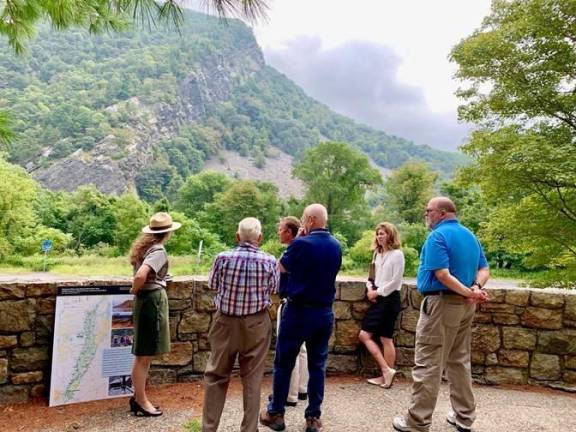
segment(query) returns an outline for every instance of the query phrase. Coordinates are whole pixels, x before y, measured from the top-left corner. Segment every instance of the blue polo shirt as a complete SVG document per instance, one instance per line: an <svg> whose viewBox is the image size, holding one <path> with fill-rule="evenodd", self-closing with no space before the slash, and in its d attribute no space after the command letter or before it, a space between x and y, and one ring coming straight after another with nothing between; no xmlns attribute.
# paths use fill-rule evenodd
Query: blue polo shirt
<svg viewBox="0 0 576 432"><path fill-rule="evenodd" d="M455 219L448 219L439 223L428 236L421 251L417 280L417 287L419 292L424 293L432 291L448 291L449 289L439 282L434 274L434 270L446 269L465 286L470 287L475 279L478 269L489 266L481 246L474 234Z"/></svg>
<svg viewBox="0 0 576 432"><path fill-rule="evenodd" d="M286 294L294 303L320 307L331 306L335 297L335 284L336 276L340 269L342 260L341 248L339 242L325 229L314 229L308 235L296 238L288 247L279 261L289 274L286 286Z"/></svg>

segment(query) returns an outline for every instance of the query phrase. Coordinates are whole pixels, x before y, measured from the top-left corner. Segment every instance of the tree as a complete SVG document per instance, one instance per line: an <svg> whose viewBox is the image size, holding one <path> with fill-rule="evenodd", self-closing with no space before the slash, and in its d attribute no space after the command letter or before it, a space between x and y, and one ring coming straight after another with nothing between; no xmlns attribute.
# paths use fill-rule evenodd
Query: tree
<svg viewBox="0 0 576 432"><path fill-rule="evenodd" d="M214 202L205 206L205 214L201 217L211 232L218 234L223 242L229 245L235 243L235 236L239 221L246 217L254 217L260 220L265 240L275 236L276 226L282 210L282 204L278 197L278 191L276 187L269 183L246 180L238 180L232 186L223 192L216 195Z"/></svg>
<svg viewBox="0 0 576 432"><path fill-rule="evenodd" d="M4 148L8 148L9 144L13 138L13 134L10 129L10 124L8 112L0 110L0 152L4 146Z"/></svg>
<svg viewBox="0 0 576 432"><path fill-rule="evenodd" d="M307 188L305 199L308 203L317 202L325 205L328 211L330 229L345 234L350 232L350 225L359 220L359 216L367 214L367 206L365 198L366 191L381 183L382 179L379 171L371 166L367 157L359 151L354 149L345 143L325 142L313 148L306 150L301 160L294 168L293 173L306 184Z"/></svg>
<svg viewBox="0 0 576 432"><path fill-rule="evenodd" d="M457 93L465 102L459 111L462 120L478 123L479 128L462 149L475 159L475 165L465 171L469 181L480 185L485 198L495 206L485 229L493 239L529 255L533 263L547 264L560 263L576 265L576 133L576 82L574 72L576 61L576 2L572 0L499 0L493 2L491 13L484 20L481 28L454 48L450 57L459 65L457 76L468 84Z"/></svg>
<svg viewBox="0 0 576 432"><path fill-rule="evenodd" d="M385 183L385 189L387 194L386 201L390 211L398 217L398 222L404 221L410 224L422 223L424 211L428 201L434 194L434 184L439 174L431 171L425 163L420 162L408 161L392 173Z"/></svg>
<svg viewBox="0 0 576 432"><path fill-rule="evenodd" d="M179 27L183 18L182 5L183 1L169 0L164 1L154 0L81 0L65 2L61 0L24 0L3 2L3 8L0 12L0 34L7 37L10 45L18 54L25 51L25 41L35 35L35 28L41 20L47 19L55 29L62 30L75 27L87 29L92 33L102 33L108 31L119 31L125 29L133 22L143 25L152 26L158 21L168 23ZM254 20L266 14L267 5L266 0L211 0L207 3L214 8L222 16L232 13Z"/></svg>
<svg viewBox="0 0 576 432"><path fill-rule="evenodd" d="M204 205L214 201L215 195L224 191L231 186L233 182L231 178L224 174L216 171L207 170L188 177L183 185L178 192L178 196L176 204L176 208L184 213L189 217L196 217L197 214L204 209Z"/></svg>

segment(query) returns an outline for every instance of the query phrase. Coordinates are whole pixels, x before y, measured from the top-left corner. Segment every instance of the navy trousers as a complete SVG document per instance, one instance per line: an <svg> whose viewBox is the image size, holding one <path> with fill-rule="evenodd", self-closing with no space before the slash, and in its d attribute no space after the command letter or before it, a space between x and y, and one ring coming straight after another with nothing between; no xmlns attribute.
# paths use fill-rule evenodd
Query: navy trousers
<svg viewBox="0 0 576 432"><path fill-rule="evenodd" d="M305 417L321 417L321 406L324 395L324 386L328 353L328 343L332 332L334 320L333 312L331 307L316 308L296 305L292 303L287 303L282 313L280 329L277 339L274 367L273 386L273 399L268 405L268 411L273 414L285 413L285 405L289 391L291 374L302 343L305 343L308 353L308 367L309 371L308 392L308 398L309 404L305 411Z"/></svg>

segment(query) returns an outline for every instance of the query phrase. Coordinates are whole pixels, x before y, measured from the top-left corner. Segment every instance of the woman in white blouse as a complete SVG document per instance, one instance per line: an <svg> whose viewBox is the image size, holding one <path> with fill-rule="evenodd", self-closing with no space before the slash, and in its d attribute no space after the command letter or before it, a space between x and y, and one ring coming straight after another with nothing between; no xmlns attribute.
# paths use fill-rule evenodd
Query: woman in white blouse
<svg viewBox="0 0 576 432"><path fill-rule="evenodd" d="M399 233L393 223L383 222L376 225L373 247L374 280L369 279L366 284L368 300L372 303L365 316L359 336L359 340L364 344L381 369L382 375L374 378L368 379L368 383L387 388L391 387L396 371L394 367L396 356L396 352L393 341L393 334L396 319L401 309L400 293L405 263L400 241ZM379 337L382 347L382 351L376 341Z"/></svg>

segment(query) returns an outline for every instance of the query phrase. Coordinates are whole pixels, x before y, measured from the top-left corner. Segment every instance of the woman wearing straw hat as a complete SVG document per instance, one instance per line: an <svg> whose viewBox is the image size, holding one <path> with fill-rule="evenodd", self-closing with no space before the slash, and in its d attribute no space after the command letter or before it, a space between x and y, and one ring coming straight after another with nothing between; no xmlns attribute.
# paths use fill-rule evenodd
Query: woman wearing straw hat
<svg viewBox="0 0 576 432"><path fill-rule="evenodd" d="M136 356L132 372L132 379L134 390L134 397L130 399L130 407L134 415L153 416L159 416L163 413L148 400L145 390L145 386L149 369L153 356L170 352L170 340L168 310L168 298L165 290L168 271L168 258L164 245L171 238L171 233L182 226L177 222L173 222L171 216L167 213L160 212L153 215L150 220L149 225L142 229L142 233L133 243L130 253L130 261L134 270L134 275L131 292L135 295L133 311L134 331L134 338L131 352Z"/></svg>

